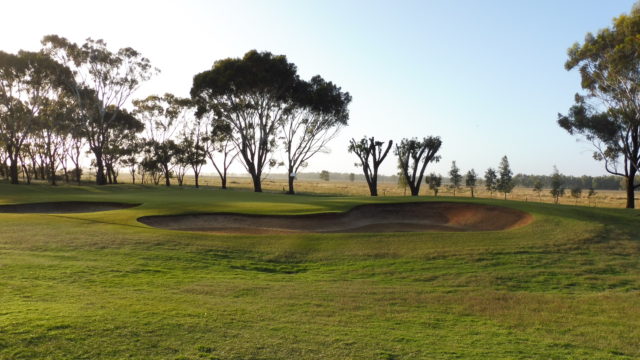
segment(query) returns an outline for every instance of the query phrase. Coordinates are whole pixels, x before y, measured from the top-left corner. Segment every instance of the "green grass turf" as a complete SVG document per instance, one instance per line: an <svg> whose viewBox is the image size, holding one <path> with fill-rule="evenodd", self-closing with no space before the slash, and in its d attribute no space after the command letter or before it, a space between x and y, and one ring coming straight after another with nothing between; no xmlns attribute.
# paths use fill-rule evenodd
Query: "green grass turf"
<svg viewBox="0 0 640 360"><path fill-rule="evenodd" d="M142 203L140 207L100 213L47 215L27 214L0 214L0 359L536 359L627 359L640 358L640 211L591 208L482 199L441 198L437 200L468 201L512 207L533 213L535 222L523 228L500 232L448 233L244 235L221 235L153 229L136 222L139 216L218 211L275 214L296 214L345 210L355 205L377 201L415 201L415 198L372 198L299 196L206 189L131 186L13 186L0 183L0 203L82 200Z"/></svg>

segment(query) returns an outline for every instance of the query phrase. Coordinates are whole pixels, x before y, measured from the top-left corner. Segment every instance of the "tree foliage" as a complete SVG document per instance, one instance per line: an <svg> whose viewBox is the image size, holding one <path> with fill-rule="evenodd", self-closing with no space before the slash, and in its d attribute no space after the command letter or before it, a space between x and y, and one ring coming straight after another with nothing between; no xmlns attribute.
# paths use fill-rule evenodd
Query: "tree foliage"
<svg viewBox="0 0 640 360"><path fill-rule="evenodd" d="M635 179L640 166L640 58L637 54L640 50L640 8L634 7L628 15L622 15L614 19L612 27L601 30L595 35L588 33L583 44L576 43L568 51L568 59L565 65L566 70L578 69L585 94L576 94L575 105L570 108L567 115L558 114L558 124L572 135L581 135L594 145L594 159L604 162L606 172L623 177L627 184L627 208L635 208L634 190L640 186Z"/></svg>
<svg viewBox="0 0 640 360"><path fill-rule="evenodd" d="M428 164L432 162L439 162L440 156L436 155L442 144L442 140L438 137L431 136L420 140L416 138L406 139L402 139L400 143L396 145L395 152L398 157L401 169L408 183L412 196L418 196L423 177Z"/></svg>
<svg viewBox="0 0 640 360"><path fill-rule="evenodd" d="M370 191L370 196L378 196L377 189L378 169L380 165L384 160L392 147L393 141L389 139L385 148L385 143L381 141L378 141L373 137L368 138L365 136L358 141L352 138L348 147L349 153L354 153L360 161L354 165L362 167L364 175Z"/></svg>

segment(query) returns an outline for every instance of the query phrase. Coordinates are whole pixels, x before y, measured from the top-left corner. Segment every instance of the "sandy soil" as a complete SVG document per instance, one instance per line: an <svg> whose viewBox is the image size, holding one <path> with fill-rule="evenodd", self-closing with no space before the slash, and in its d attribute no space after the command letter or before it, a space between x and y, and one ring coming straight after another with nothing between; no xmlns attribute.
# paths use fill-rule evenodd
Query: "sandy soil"
<svg viewBox="0 0 640 360"><path fill-rule="evenodd" d="M138 204L132 204L109 202L85 202L76 201L72 202L52 202L34 203L20 204L0 205L0 213L46 213L51 214L74 213L96 212L123 209L140 205Z"/></svg>
<svg viewBox="0 0 640 360"><path fill-rule="evenodd" d="M501 207L466 203L422 202L423 203L375 204L358 206L345 213L331 213L308 215L279 216L275 215L247 215L226 213L167 216L154 216L140 217L138 221L150 226L166 229L211 232L215 233L260 234L312 232L312 233L351 232L371 233L388 232L455 231L479 231L504 230L526 225L532 221L532 216L522 211Z"/></svg>

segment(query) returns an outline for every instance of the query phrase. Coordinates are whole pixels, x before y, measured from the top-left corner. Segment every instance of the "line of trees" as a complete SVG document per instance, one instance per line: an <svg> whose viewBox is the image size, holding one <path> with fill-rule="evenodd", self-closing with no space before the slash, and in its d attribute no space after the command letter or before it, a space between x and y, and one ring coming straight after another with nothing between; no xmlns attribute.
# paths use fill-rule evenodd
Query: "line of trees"
<svg viewBox="0 0 640 360"><path fill-rule="evenodd" d="M148 59L132 48L123 48L112 52L103 40L88 39L81 45L56 35L43 37L41 50L37 52L0 53L0 176L10 178L12 184L18 184L22 177L28 184L33 179L47 179L54 185L60 175L66 181L81 181L81 159L87 152L92 155L91 165L96 170L96 185L115 184L122 169L128 169L133 181L171 184L172 177L181 185L188 170L194 174L196 188L203 165L211 163L221 178L222 187L226 188L228 169L234 160L239 160L252 177L255 191L262 191L261 183L266 169L275 166L286 166L289 179L289 193L293 194L296 175L315 154L327 151L327 144L348 122L351 96L336 85L316 75L307 82L298 76L296 67L285 56L251 50L241 58L230 58L216 61L212 68L195 76L190 98L182 98L169 93L133 100L133 95L142 83L159 72ZM280 147L283 151L284 161L278 161L274 151Z"/></svg>
<svg viewBox="0 0 640 360"><path fill-rule="evenodd" d="M399 175L402 180L402 184L409 187L412 196L418 196L422 181L428 164L432 162L438 162L441 158L437 154L440 149L442 142L440 138L436 136L430 136L420 140L417 138L404 138L395 146L394 153L397 157L398 163ZM378 169L389 153L393 144L392 139L387 142L377 140L373 137L364 136L361 140L351 139L348 147L348 151L355 154L360 162L354 164L362 169L370 191L370 196L377 196Z"/></svg>

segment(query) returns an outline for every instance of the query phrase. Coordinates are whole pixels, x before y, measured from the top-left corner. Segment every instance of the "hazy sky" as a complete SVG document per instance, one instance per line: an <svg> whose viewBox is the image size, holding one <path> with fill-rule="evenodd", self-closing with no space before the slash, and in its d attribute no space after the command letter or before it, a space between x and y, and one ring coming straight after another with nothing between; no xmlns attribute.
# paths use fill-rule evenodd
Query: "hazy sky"
<svg viewBox="0 0 640 360"><path fill-rule="evenodd" d="M572 105L574 93L580 90L578 73L564 71L567 48L586 34L610 25L612 18L630 10L634 0L559 0L519 1L508 0L372 1L151 1L3 1L1 50L14 52L20 49L36 50L43 35L56 33L79 43L88 37L103 38L113 50L128 45L143 53L163 72L142 87L135 98L168 91L181 96L188 96L193 75L209 68L216 59L241 56L251 48L286 55L305 79L317 74L336 83L353 96L349 126L330 144L331 152L313 158L307 171L357 172L355 157L346 151L349 138L367 135L397 141L404 137L437 135L442 137L441 161L426 170L446 174L453 159L463 171L473 168L480 174L489 166L496 167L502 155L507 155L515 172L532 173L551 173L554 163L562 173L599 175L604 173L602 165L592 159L590 144L578 141L556 125L557 112L565 112ZM396 160L390 157L383 166L382 173L395 174Z"/></svg>

